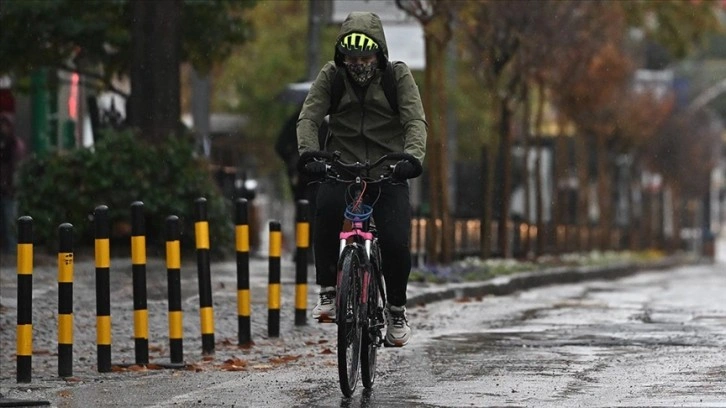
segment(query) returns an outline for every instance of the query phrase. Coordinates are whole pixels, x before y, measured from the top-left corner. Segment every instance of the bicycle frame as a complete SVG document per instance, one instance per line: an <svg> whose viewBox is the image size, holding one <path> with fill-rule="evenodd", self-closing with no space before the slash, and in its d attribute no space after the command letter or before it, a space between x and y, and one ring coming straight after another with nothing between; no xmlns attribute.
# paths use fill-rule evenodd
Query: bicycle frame
<svg viewBox="0 0 726 408"><path fill-rule="evenodd" d="M366 217L365 220L353 218L353 220L345 219L342 230L339 234L340 243L339 252L339 260L347 247L352 246L357 250L359 245L363 245L363 252L365 255L363 259L364 263L362 281L362 287L360 303L364 305L367 303L367 292L371 269L370 265L371 253L371 247L375 234L368 229L372 220ZM357 177L354 183L356 186L356 195L362 194L360 185L366 182ZM339 267L337 281L339 287L341 280L341 275L342 271ZM359 197L361 201L363 197Z"/></svg>

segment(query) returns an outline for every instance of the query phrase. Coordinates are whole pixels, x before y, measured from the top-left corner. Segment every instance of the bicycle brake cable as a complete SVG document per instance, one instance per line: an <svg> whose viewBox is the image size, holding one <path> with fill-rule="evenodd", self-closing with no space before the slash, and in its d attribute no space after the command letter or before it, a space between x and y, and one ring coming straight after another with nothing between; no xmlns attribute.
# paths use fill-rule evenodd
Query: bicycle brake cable
<svg viewBox="0 0 726 408"><path fill-rule="evenodd" d="M365 180L361 180L362 186L361 190L353 205L353 209L356 210L360 209L360 207L363 201L363 197L365 192L367 188L367 183Z"/></svg>

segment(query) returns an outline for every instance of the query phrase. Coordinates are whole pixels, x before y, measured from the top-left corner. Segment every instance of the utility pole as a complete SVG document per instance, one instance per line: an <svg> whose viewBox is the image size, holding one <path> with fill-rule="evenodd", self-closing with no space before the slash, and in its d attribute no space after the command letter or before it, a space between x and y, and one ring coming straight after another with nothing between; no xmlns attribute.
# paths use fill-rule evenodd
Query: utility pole
<svg viewBox="0 0 726 408"><path fill-rule="evenodd" d="M307 73L306 78L310 81L314 80L320 68L319 66L320 56L320 35L324 14L324 6L322 0L310 0L309 4L307 54Z"/></svg>
<svg viewBox="0 0 726 408"><path fill-rule="evenodd" d="M48 70L44 68L36 69L32 74L31 79L32 94L31 92L32 114L32 127L31 144L33 152L42 155L49 151L50 132L48 120L50 101L48 90Z"/></svg>
<svg viewBox="0 0 726 408"><path fill-rule="evenodd" d="M202 74L193 69L191 73L192 93L192 112L194 128L197 138L198 147L206 158L210 158L211 152L210 127L210 106L211 82L208 74Z"/></svg>

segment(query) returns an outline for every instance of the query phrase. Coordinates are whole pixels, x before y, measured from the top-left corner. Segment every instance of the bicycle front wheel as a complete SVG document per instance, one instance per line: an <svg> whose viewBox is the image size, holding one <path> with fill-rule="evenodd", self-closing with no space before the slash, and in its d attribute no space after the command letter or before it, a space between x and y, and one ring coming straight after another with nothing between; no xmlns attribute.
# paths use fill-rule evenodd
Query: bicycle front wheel
<svg viewBox="0 0 726 408"><path fill-rule="evenodd" d="M338 367L340 387L342 392L346 397L350 397L355 390L358 379L358 370L359 366L362 328L360 299L361 299L360 269L361 261L357 250L346 250L342 255L340 284L339 282L336 316L338 328L338 338L337 342L338 354Z"/></svg>
<svg viewBox="0 0 726 408"><path fill-rule="evenodd" d="M383 311L384 307L382 294L383 288L379 286L379 280L381 276L380 265L380 254L376 243L372 246L371 255L369 276L367 292L367 315L364 321L362 339L361 362L361 372L362 382L365 388L371 388L375 382L376 374L376 356L378 347L381 343L383 322Z"/></svg>

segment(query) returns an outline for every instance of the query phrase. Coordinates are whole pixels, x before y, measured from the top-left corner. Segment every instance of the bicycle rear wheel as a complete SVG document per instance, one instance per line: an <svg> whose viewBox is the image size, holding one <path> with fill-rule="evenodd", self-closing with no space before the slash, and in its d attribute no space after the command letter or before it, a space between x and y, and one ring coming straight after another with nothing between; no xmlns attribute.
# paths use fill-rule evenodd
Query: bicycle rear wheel
<svg viewBox="0 0 726 408"><path fill-rule="evenodd" d="M361 290L360 277L360 258L357 250L347 250L342 254L341 271L341 278L339 283L336 316L338 327L338 337L337 341L339 382L342 393L347 397L351 396L355 390L358 379L358 371L360 358L361 336L362 331L360 295Z"/></svg>
<svg viewBox="0 0 726 408"><path fill-rule="evenodd" d="M368 281L368 300L367 304L368 312L368 317L364 320L363 330L362 347L360 359L361 363L361 378L364 387L371 388L376 379L376 353L381 342L383 325L383 289L379 281L382 277L381 272L381 261L380 254L377 243L374 242L371 248L371 266L370 277Z"/></svg>

